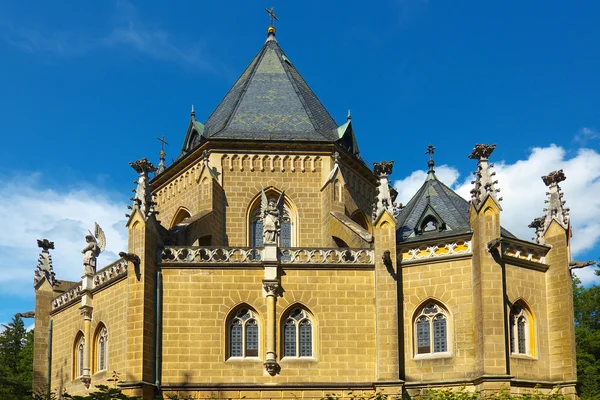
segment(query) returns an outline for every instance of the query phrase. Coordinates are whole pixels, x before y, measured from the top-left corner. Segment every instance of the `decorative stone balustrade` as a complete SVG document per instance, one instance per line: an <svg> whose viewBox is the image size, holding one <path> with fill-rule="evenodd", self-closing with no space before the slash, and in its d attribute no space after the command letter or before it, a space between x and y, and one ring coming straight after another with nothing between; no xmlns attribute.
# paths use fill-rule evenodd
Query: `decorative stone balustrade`
<svg viewBox="0 0 600 400"><path fill-rule="evenodd" d="M439 258L445 258L451 256L468 255L472 253L471 242L470 240L460 240L455 242L431 244L422 245L412 248L404 248L398 255L398 261L404 264L424 260L429 260Z"/></svg>
<svg viewBox="0 0 600 400"><path fill-rule="evenodd" d="M262 248L228 248L206 247L189 247L166 247L163 251L161 257L161 263L168 264L243 263L261 263ZM282 264L309 264L374 265L374 251L369 249L328 249L316 248L312 249L302 248L279 248L279 257Z"/></svg>
<svg viewBox="0 0 600 400"><path fill-rule="evenodd" d="M78 283L76 286L68 290L53 300L52 307L52 311L58 308L74 302L80 298L82 289L81 283Z"/></svg>
<svg viewBox="0 0 600 400"><path fill-rule="evenodd" d="M257 248L229 248L207 247L166 247L161 254L161 259L162 263L256 263L261 261L261 249Z"/></svg>
<svg viewBox="0 0 600 400"><path fill-rule="evenodd" d="M288 264L332 264L345 265L349 264L360 265L374 265L374 251L370 249L348 249L316 248L312 249L300 248L279 248L281 263Z"/></svg>
<svg viewBox="0 0 600 400"><path fill-rule="evenodd" d="M128 262L122 258L121 258L105 267L96 273L93 278L94 287L96 287L107 284L127 274Z"/></svg>
<svg viewBox="0 0 600 400"><path fill-rule="evenodd" d="M545 256L544 251L536 250L535 248L511 242L505 241L502 247L502 255L505 257L510 257L514 259L526 261L538 264L545 264Z"/></svg>

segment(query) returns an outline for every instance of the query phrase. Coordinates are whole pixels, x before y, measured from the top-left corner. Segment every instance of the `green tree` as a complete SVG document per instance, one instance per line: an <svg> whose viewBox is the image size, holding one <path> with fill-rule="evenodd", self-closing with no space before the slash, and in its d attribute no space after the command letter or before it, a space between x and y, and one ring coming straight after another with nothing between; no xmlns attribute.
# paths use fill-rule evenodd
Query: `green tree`
<svg viewBox="0 0 600 400"><path fill-rule="evenodd" d="M15 316L12 322L7 325L3 325L4 330L0 334L0 398L4 400L22 400L30 398L32 383L33 357L33 332L26 332L23 321L19 316Z"/></svg>
<svg viewBox="0 0 600 400"><path fill-rule="evenodd" d="M577 387L581 400L594 399L600 398L600 286L593 286L585 289L578 278L574 276L573 285L576 341L577 360L578 382Z"/></svg>

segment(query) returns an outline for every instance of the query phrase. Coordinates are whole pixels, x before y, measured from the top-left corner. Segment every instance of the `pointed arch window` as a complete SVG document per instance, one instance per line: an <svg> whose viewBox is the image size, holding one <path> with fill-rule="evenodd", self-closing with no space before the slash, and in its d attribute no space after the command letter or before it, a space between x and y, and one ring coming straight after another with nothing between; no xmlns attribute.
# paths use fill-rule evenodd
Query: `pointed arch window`
<svg viewBox="0 0 600 400"><path fill-rule="evenodd" d="M103 371L107 369L108 345L108 332L104 324L100 323L98 327L94 343L95 347L94 356L94 373L97 372Z"/></svg>
<svg viewBox="0 0 600 400"><path fill-rule="evenodd" d="M84 370L84 359L85 343L85 339L82 332L79 332L77 336L74 344L73 359L73 379L83 376Z"/></svg>
<svg viewBox="0 0 600 400"><path fill-rule="evenodd" d="M245 358L246 357L258 357L259 347L259 329L258 318L255 312L245 307L238 310L231 319L228 324L229 336L229 357Z"/></svg>
<svg viewBox="0 0 600 400"><path fill-rule="evenodd" d="M440 354L449 352L448 327L448 314L447 310L437 303L429 302L418 312L414 320L415 354L419 355L426 354Z"/></svg>
<svg viewBox="0 0 600 400"><path fill-rule="evenodd" d="M284 319L282 332L283 336L282 344L283 350L283 357L313 357L313 323L311 315L307 311L299 307L295 307Z"/></svg>
<svg viewBox="0 0 600 400"><path fill-rule="evenodd" d="M511 308L510 319L510 349L512 354L533 356L533 348L532 343L534 342L533 337L534 333L533 324L533 318L528 308L523 304L519 302Z"/></svg>

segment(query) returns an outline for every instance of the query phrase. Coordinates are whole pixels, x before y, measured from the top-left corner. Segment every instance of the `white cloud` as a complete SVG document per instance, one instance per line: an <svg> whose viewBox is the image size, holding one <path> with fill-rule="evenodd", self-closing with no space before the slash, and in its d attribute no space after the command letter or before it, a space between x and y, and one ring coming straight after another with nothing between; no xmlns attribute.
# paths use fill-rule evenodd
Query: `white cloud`
<svg viewBox="0 0 600 400"><path fill-rule="evenodd" d="M81 250L85 245L84 237L88 229L93 229L94 222L98 222L105 232L107 239L107 250L99 256L98 264L100 268L115 260L119 251L127 250L127 236L124 217L126 206L103 197L101 191L95 192L91 189L84 189L61 191L40 188L40 175L19 176L9 181L0 181L0 216L4 229L0 230L0 283L5 294L11 293L22 295L32 292L33 276L40 250L37 246L37 239L47 238L55 243L55 250L50 250L57 279L76 281L80 279L83 271Z"/></svg>
<svg viewBox="0 0 600 400"><path fill-rule="evenodd" d="M600 154L594 150L582 148L573 155L569 155L562 147L551 145L547 147L532 149L528 158L511 163L493 160L499 184L502 209L501 222L504 227L521 239L530 240L535 232L526 226L536 217L543 215L547 189L543 183L541 176L558 169L564 170L568 180L561 183L567 207L571 209L571 218L573 230L571 248L574 259L586 251L594 250L600 240ZM458 171L452 167L444 166L437 169L436 174L440 180L455 190L466 199L470 199L471 175L458 182ZM424 171L415 171L406 178L396 181L394 185L399 192L398 201L406 203L422 184L425 177ZM593 266L576 272L584 284L600 280L594 273Z"/></svg>
<svg viewBox="0 0 600 400"><path fill-rule="evenodd" d="M594 129L586 127L582 127L579 131L575 137L575 141L576 141L584 145L589 141L592 140L600 139L600 132L599 132Z"/></svg>

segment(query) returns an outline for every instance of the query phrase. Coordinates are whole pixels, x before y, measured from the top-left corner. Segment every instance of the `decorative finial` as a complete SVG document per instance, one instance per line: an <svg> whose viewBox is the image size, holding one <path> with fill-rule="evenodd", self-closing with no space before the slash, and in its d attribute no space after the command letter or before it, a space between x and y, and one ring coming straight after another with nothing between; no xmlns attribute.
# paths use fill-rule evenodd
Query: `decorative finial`
<svg viewBox="0 0 600 400"><path fill-rule="evenodd" d="M544 234L553 220L554 220L565 229L569 229L570 219L569 212L569 208L564 207L565 203L559 183L566 180L566 176L562 170L550 172L547 176L542 176L542 179L549 190L547 193L548 199L544 202L549 205L544 209L545 215L537 218L528 227L536 229L536 234L535 241L540 244L544 244Z"/></svg>
<svg viewBox="0 0 600 400"><path fill-rule="evenodd" d="M145 158L142 159L129 163L132 168L138 173L137 187L137 188L132 191L135 192L135 197L131 198L133 204L132 209L138 209L142 216L147 219L152 215L157 214L154 208L155 203L152 199L149 182L149 173L156 172L157 168Z"/></svg>
<svg viewBox="0 0 600 400"><path fill-rule="evenodd" d="M379 177L379 183L374 201L372 218L374 223L378 220L384 211L388 211L390 215L395 216L395 207L394 200L397 193L391 186L389 182L389 176L392 172L394 161L383 161L378 163L377 162L373 163L374 169L374 173Z"/></svg>
<svg viewBox="0 0 600 400"><path fill-rule="evenodd" d="M501 198L497 198L497 193L501 191L494 186L499 182L493 178L496 174L496 172L492 171L494 164L489 164L488 159L494 150L496 146L495 144L477 144L469 156L470 159L478 159L478 170L473 173L477 178L471 182L476 186L471 190L472 204L478 209L484 203L488 196L493 198L497 203L503 199Z"/></svg>
<svg viewBox="0 0 600 400"><path fill-rule="evenodd" d="M428 154L429 156L428 166L429 168L428 175L433 175L435 171L434 169L435 163L433 159L433 155L435 151L435 147L433 145L429 145L425 154Z"/></svg>
<svg viewBox="0 0 600 400"><path fill-rule="evenodd" d="M159 154L160 156L158 167L156 173L159 174L163 172L166 168L165 161L165 154L166 156L165 149L165 145L168 145L168 142L165 141L164 135L161 137L157 137L157 138L161 143L161 150Z"/></svg>
<svg viewBox="0 0 600 400"><path fill-rule="evenodd" d="M195 118L195 111L194 106L192 103L190 116L193 118Z"/></svg>
<svg viewBox="0 0 600 400"><path fill-rule="evenodd" d="M347 120L350 121L352 117L351 118L351 113L350 109L348 109Z"/></svg>
<svg viewBox="0 0 600 400"><path fill-rule="evenodd" d="M37 286L44 277L52 287L56 285L55 273L53 272L52 259L49 250L54 248L54 242L52 242L47 239L37 240L38 245L42 250L38 260L38 264L35 271L34 276L34 286Z"/></svg>

